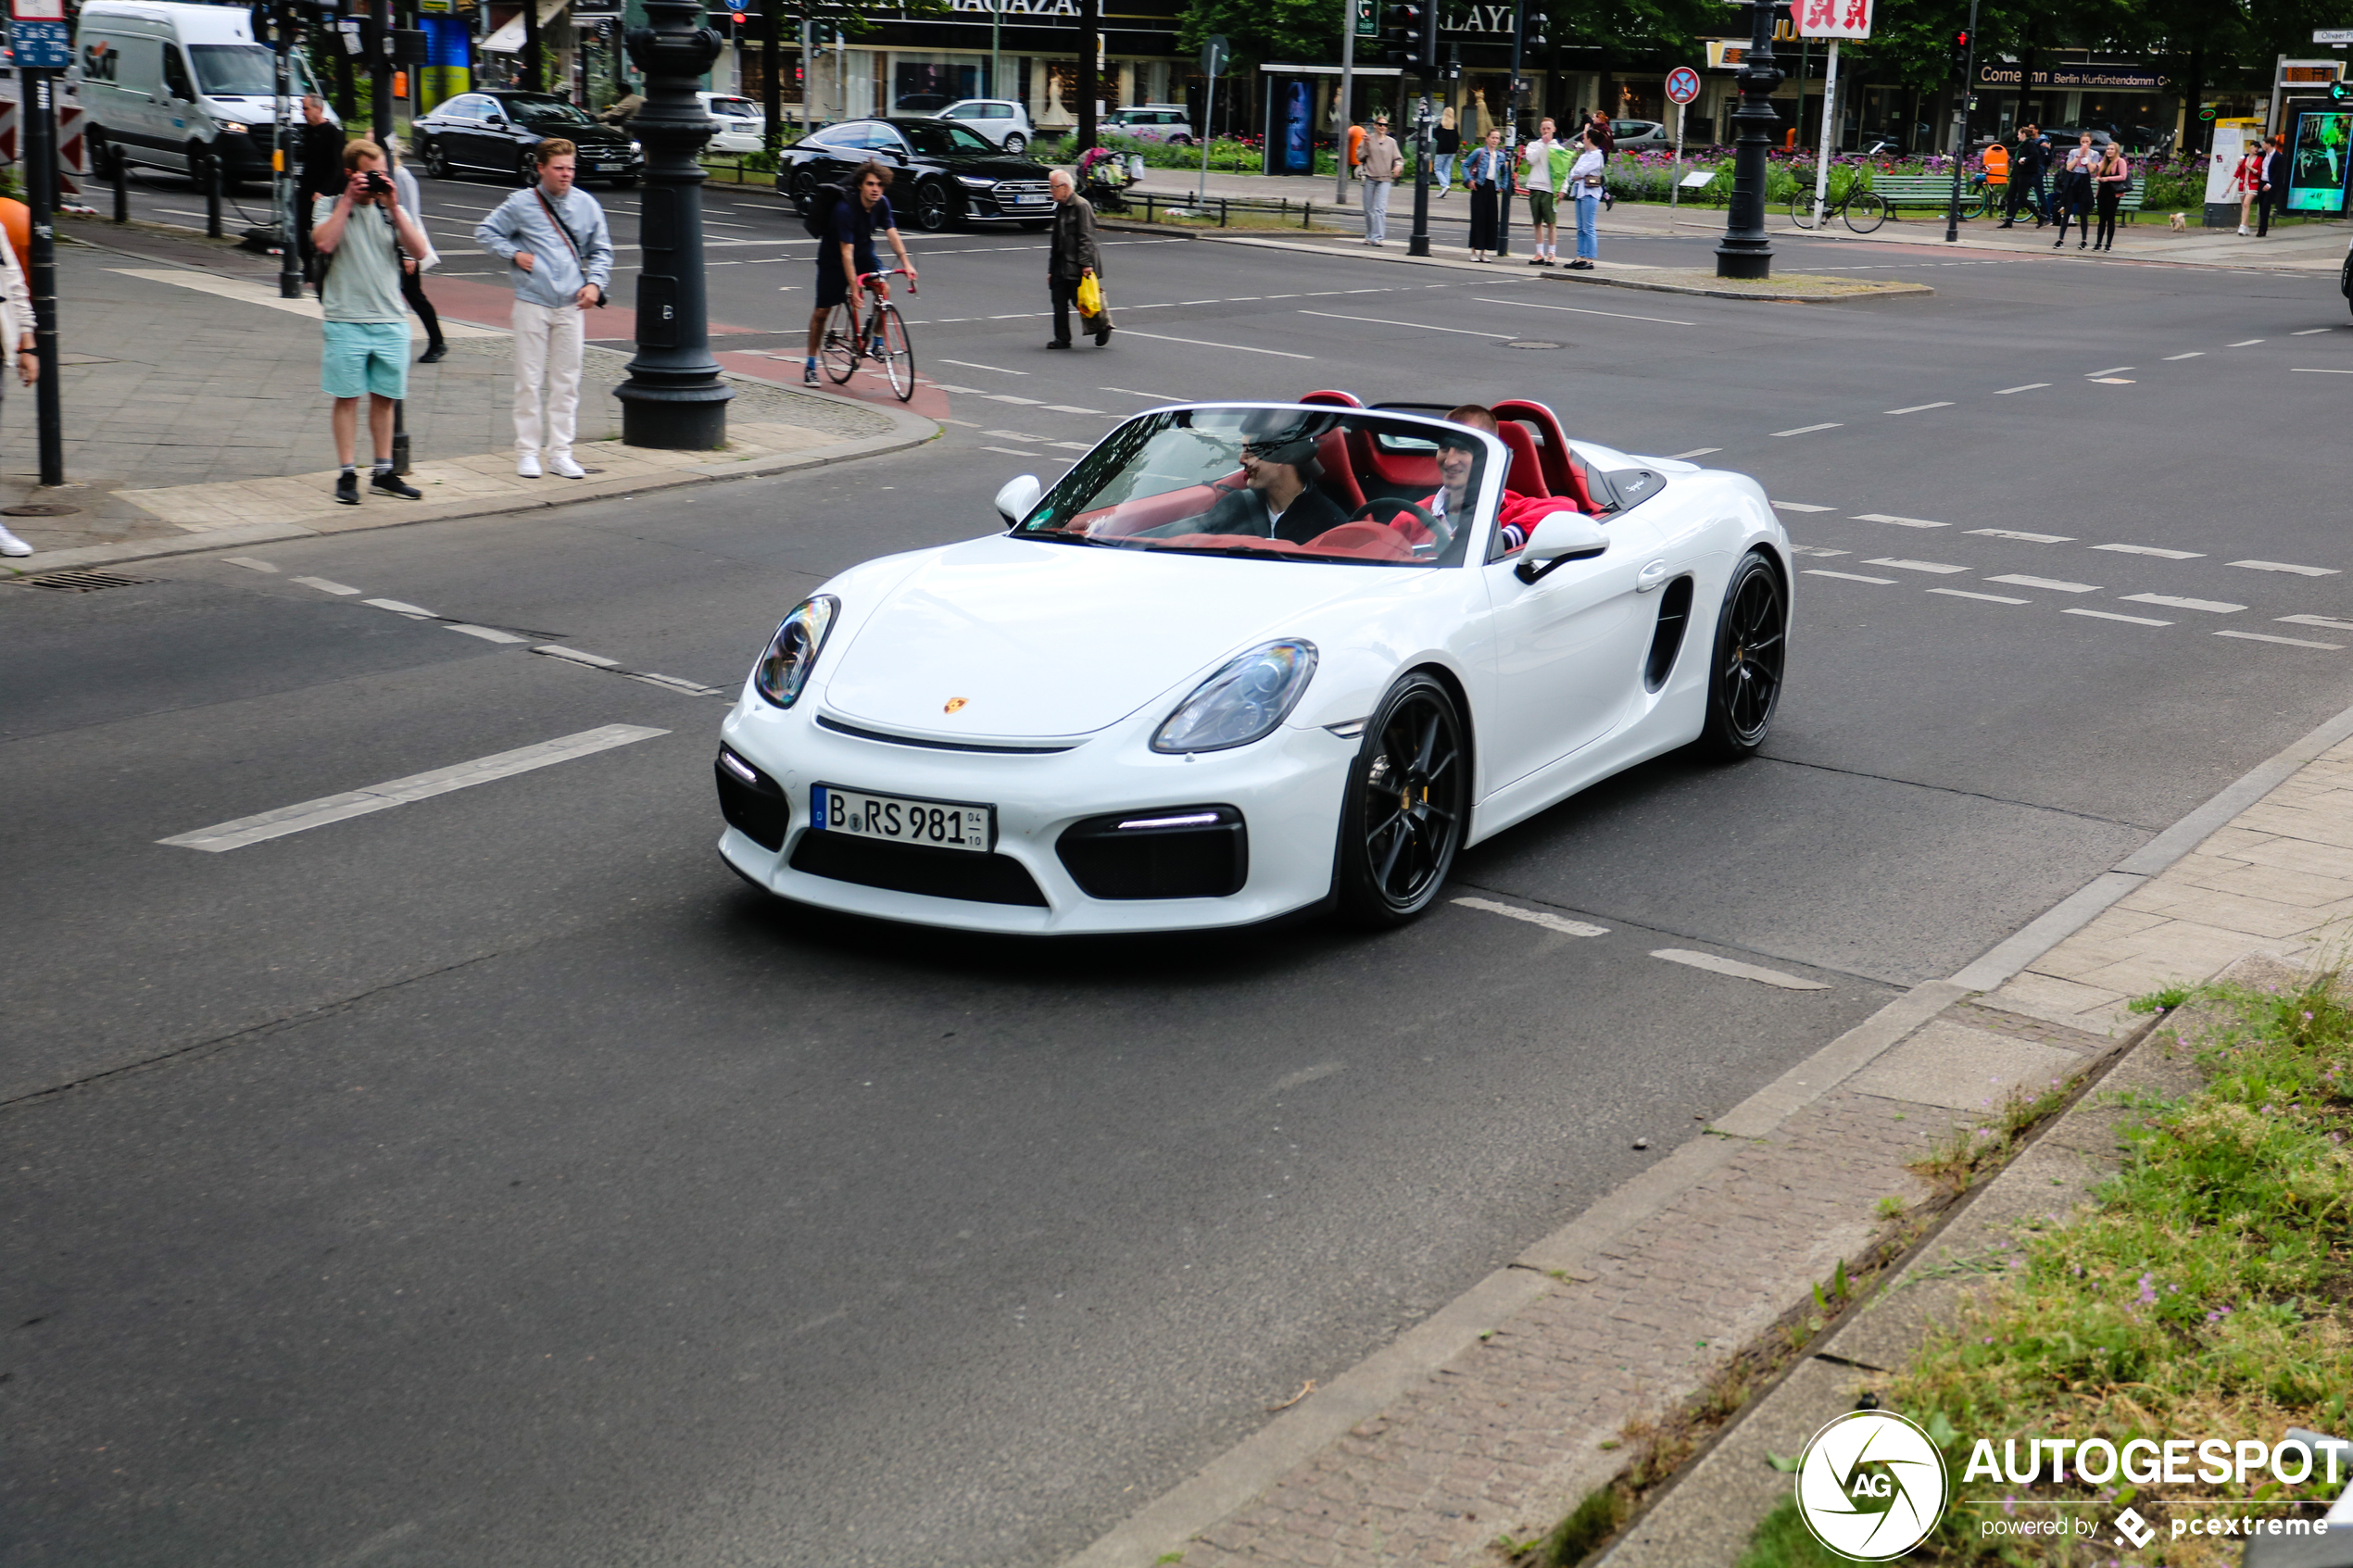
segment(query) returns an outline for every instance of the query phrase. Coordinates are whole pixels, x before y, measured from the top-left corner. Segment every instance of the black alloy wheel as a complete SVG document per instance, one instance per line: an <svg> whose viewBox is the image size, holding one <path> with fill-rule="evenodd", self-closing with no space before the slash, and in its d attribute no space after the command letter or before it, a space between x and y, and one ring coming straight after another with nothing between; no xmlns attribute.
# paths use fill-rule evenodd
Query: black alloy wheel
<svg viewBox="0 0 2353 1568"><path fill-rule="evenodd" d="M918 184L914 203L915 227L927 233L937 233L948 229L953 216L953 200L946 186L937 181L926 180Z"/></svg>
<svg viewBox="0 0 2353 1568"><path fill-rule="evenodd" d="M1751 551L1733 571L1717 623L1706 721L1700 742L1705 749L1724 760L1738 760L1754 754L1767 738L1781 690L1786 659L1787 598L1780 576L1761 552Z"/></svg>
<svg viewBox="0 0 2353 1568"><path fill-rule="evenodd" d="M798 212L805 216L809 213L815 203L820 182L815 172L804 165L789 176L789 194Z"/></svg>
<svg viewBox="0 0 2353 1568"><path fill-rule="evenodd" d="M428 177L438 179L448 178L449 167L445 151L437 140L427 140L419 151L423 171Z"/></svg>
<svg viewBox="0 0 2353 1568"><path fill-rule="evenodd" d="M1367 723L1344 800L1339 848L1338 890L1340 913L1350 922L1375 929L1400 925L1418 916L1434 901L1453 865L1467 814L1469 762L1458 708L1444 684L1428 674L1416 671L1393 685Z"/></svg>
<svg viewBox="0 0 2353 1568"><path fill-rule="evenodd" d="M519 182L526 188L537 183L539 170L533 148L525 148L520 155L516 172Z"/></svg>

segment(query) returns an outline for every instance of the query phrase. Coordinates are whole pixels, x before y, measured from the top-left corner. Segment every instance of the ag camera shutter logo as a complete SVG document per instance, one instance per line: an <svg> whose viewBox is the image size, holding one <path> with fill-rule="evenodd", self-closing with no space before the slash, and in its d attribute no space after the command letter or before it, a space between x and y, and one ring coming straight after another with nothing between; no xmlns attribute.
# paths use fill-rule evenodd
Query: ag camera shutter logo
<svg viewBox="0 0 2353 1568"><path fill-rule="evenodd" d="M1879 1562L1903 1556L1931 1533L1949 1500L1947 1474L1941 1451L1919 1426L1891 1411L1853 1411L1824 1425L1810 1441L1798 1465L1795 1492L1799 1513L1813 1535L1829 1550L1852 1562Z"/></svg>

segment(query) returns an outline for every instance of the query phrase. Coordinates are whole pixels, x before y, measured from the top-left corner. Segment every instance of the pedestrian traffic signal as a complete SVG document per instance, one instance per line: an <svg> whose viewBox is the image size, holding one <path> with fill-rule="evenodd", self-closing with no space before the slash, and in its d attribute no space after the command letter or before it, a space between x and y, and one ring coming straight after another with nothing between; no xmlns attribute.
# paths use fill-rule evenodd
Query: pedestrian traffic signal
<svg viewBox="0 0 2353 1568"><path fill-rule="evenodd" d="M1414 64L1428 5L1409 2L1392 3L1383 6L1383 27L1386 43L1385 57L1393 64L1407 65Z"/></svg>
<svg viewBox="0 0 2353 1568"><path fill-rule="evenodd" d="M2331 83L2330 94L2332 100L2341 101L2353 96L2353 86L2341 79Z"/></svg>
<svg viewBox="0 0 2353 1568"><path fill-rule="evenodd" d="M1967 29L1957 30L1953 36L1950 54L1953 66L1957 71L1965 71L1968 66L1970 45L1970 33Z"/></svg>

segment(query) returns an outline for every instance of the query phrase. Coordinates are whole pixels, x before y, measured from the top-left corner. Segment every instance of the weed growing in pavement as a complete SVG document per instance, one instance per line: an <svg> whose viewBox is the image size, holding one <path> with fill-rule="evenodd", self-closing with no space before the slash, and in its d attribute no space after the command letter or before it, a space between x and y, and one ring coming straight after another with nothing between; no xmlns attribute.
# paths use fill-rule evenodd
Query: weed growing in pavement
<svg viewBox="0 0 2353 1568"><path fill-rule="evenodd" d="M1946 1447L1958 1476L1977 1438L2155 1439L2226 1434L2275 1441L2291 1424L2343 1432L2353 1375L2353 1011L2331 973L2290 990L2208 989L2197 995L2219 1021L2196 1048L2208 1083L2182 1099L2147 1105L2121 1171L2100 1188L2095 1210L2022 1238L2007 1275L1931 1341L1884 1394L1886 1405L1955 1438ZM2005 1499L2020 1517L2054 1516L2057 1500L2137 1510L2163 1528L2171 1501L2235 1497L2322 1507L2336 1487L2271 1484L2136 1487L2120 1477L2107 1485L2046 1482ZM1916 1558L1933 1564L2060 1563L2048 1537L2032 1545L1982 1535L1978 1512L1956 1507ZM1803 1554L1802 1529L1788 1505L1756 1534L1743 1568L1788 1568L1832 1560ZM2153 1562L2190 1568L2235 1562L2239 1542L2192 1536L2168 1541Z"/></svg>
<svg viewBox="0 0 2353 1568"><path fill-rule="evenodd" d="M2031 1093L2014 1085L1990 1116L1973 1125L1956 1125L1920 1159L1906 1167L1950 1194L1964 1192L1982 1175L2004 1166L2027 1132L2063 1106L2072 1091L2074 1080L2052 1079L2047 1087Z"/></svg>

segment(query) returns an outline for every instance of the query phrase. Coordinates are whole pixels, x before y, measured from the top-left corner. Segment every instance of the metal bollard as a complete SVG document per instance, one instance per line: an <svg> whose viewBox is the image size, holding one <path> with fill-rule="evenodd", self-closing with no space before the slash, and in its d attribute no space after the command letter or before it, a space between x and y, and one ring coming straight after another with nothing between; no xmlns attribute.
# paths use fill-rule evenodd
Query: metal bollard
<svg viewBox="0 0 2353 1568"><path fill-rule="evenodd" d="M405 425L405 398L395 403L395 427L393 438L393 471L397 475L405 476L410 471L410 440Z"/></svg>
<svg viewBox="0 0 2353 1568"><path fill-rule="evenodd" d="M223 237L222 207L222 193L223 176L219 157L209 157L205 159L207 216L207 233L208 238L219 239Z"/></svg>
<svg viewBox="0 0 2353 1568"><path fill-rule="evenodd" d="M119 225L127 224L129 220L127 184L127 160L118 149L112 162L113 221Z"/></svg>

